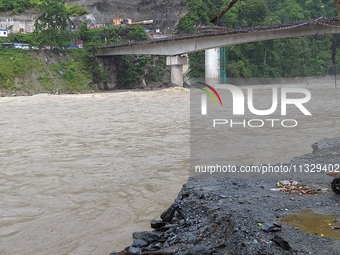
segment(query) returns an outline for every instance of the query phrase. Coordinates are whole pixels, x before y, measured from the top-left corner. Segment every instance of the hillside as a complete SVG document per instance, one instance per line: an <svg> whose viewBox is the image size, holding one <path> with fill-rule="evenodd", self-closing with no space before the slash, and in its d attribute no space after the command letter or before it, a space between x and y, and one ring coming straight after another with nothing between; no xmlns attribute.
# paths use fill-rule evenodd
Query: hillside
<svg viewBox="0 0 340 255"><path fill-rule="evenodd" d="M82 14L91 13L87 18L95 23L99 24L111 23L113 18L119 18L123 17L131 19L133 22L145 20L154 20L154 29L159 28L164 33L173 32L179 19L185 15L187 11L185 0L131 0L127 2L122 0L65 0L73 16L81 16ZM0 13L4 12L8 12L11 14L16 14L25 12L28 10L34 10L39 11L51 0L31 0L27 1L17 0L0 0ZM82 5L85 9L81 8Z"/></svg>
<svg viewBox="0 0 340 255"><path fill-rule="evenodd" d="M93 14L98 23L111 23L113 18L118 18L123 17L132 19L132 21L154 20L155 28L160 28L163 33L173 31L179 19L187 13L187 9L185 4L185 0L131 0L127 2L123 0L68 0L67 4L78 4L83 6Z"/></svg>
<svg viewBox="0 0 340 255"><path fill-rule="evenodd" d="M80 59L84 52L80 51L70 51L66 53L41 52L37 51L28 52L19 49L11 50L0 50L0 79L0 96L27 95L31 95L41 93L50 93L52 94L90 92L96 90L96 86L92 82L92 77L85 69Z"/></svg>

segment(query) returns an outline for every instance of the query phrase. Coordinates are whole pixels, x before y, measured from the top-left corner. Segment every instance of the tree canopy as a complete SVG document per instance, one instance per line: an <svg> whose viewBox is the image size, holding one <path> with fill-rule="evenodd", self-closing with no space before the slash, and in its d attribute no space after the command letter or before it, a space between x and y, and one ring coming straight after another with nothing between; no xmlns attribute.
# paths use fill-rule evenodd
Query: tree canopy
<svg viewBox="0 0 340 255"><path fill-rule="evenodd" d="M35 24L35 31L40 39L42 41L46 43L51 44L61 45L62 36L66 33L64 33L70 22L69 13L66 8L65 4L65 0L49 0L45 2L42 8L42 14L36 19Z"/></svg>
<svg viewBox="0 0 340 255"><path fill-rule="evenodd" d="M21 13L25 11L25 10L32 9L40 11L48 5L51 1L49 0L0 0L0 13L3 12L10 11L13 13ZM67 12L68 12L70 16L79 16L90 13L89 12L89 11L85 9L85 8L78 4L74 4L70 5L65 4L66 6Z"/></svg>
<svg viewBox="0 0 340 255"><path fill-rule="evenodd" d="M340 37L336 35L316 36L291 38L251 43L226 47L226 71L228 77L260 77L264 78L275 77L287 77L323 75L331 74L335 74L336 63L339 62L338 55L334 58L335 62L333 64L331 46L335 43L336 46L340 45ZM332 17L337 16L337 11L333 1L325 0L244 0L237 3L223 16L217 21L217 25L229 28L248 27L262 25L285 23L294 21L307 20L320 17ZM195 31L196 26L203 25L213 25L208 21L223 9L230 0L186 0L187 6L189 10L188 14L180 20L177 29L177 33L191 33ZM204 77L204 52L190 54L191 77Z"/></svg>

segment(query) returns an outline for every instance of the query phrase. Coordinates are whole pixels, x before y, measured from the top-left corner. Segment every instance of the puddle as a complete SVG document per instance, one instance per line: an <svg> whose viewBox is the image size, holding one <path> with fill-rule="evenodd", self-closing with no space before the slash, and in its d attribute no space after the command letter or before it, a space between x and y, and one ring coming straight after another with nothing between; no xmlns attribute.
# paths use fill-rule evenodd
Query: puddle
<svg viewBox="0 0 340 255"><path fill-rule="evenodd" d="M294 227L297 227L302 230L311 234L328 237L336 238L340 239L340 229L336 230L333 230L332 227L339 226L340 228L340 220L339 222L340 215L326 215L318 214L310 210L305 210L296 214L292 214L285 217L281 219L281 222L288 224Z"/></svg>

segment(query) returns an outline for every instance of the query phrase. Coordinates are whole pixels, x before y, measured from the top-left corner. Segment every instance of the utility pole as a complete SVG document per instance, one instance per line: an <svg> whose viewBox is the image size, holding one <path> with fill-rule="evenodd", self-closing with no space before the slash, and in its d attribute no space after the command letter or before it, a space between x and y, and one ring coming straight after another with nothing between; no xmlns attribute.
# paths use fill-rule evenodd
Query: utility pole
<svg viewBox="0 0 340 255"><path fill-rule="evenodd" d="M336 7L338 14L339 18L340 16L340 0L334 0L334 3Z"/></svg>

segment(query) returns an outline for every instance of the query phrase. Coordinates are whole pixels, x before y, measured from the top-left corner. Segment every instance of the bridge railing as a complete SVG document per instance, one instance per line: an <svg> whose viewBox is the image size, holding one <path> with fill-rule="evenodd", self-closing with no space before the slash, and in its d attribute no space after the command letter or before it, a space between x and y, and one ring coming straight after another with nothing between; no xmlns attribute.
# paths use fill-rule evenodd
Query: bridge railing
<svg viewBox="0 0 340 255"><path fill-rule="evenodd" d="M174 35L164 38L160 38L144 41L130 41L127 43L123 43L107 46L101 48L112 48L144 44L160 43L162 42L182 40L190 39L194 38L211 37L221 35L227 35L245 33L261 31L265 31L280 30L298 27L305 26L315 25L319 25L332 26L332 24L340 22L338 17L324 18L320 17L320 18L309 20L295 22L291 22L280 24L274 24L270 25L258 26L248 28L232 29L226 29L222 31L215 32L201 33L196 32L192 34Z"/></svg>

